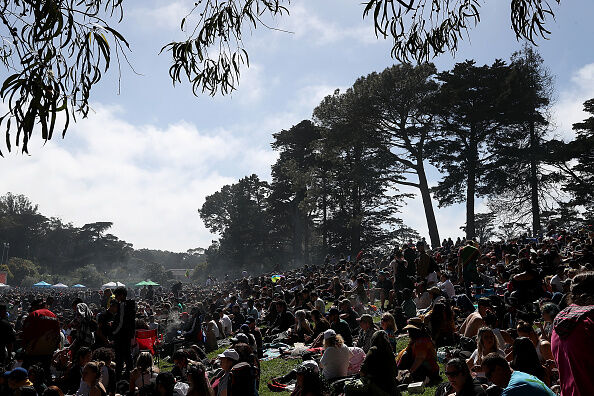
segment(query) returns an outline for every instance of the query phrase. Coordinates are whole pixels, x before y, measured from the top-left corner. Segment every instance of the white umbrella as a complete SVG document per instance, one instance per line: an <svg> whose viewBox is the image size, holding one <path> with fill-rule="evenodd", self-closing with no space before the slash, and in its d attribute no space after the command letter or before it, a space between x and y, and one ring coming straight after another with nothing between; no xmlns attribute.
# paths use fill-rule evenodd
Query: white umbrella
<svg viewBox="0 0 594 396"><path fill-rule="evenodd" d="M0 284L0 288L6 288L11 286L1 283Z"/></svg>
<svg viewBox="0 0 594 396"><path fill-rule="evenodd" d="M102 284L102 288L113 288L117 287L117 286L116 282L109 282L107 283L103 285Z"/></svg>
<svg viewBox="0 0 594 396"><path fill-rule="evenodd" d="M116 281L116 287L123 287L127 286L125 284L118 281L117 283Z"/></svg>
<svg viewBox="0 0 594 396"><path fill-rule="evenodd" d="M58 283L52 286L50 287L53 288L68 288L68 286L62 283Z"/></svg>

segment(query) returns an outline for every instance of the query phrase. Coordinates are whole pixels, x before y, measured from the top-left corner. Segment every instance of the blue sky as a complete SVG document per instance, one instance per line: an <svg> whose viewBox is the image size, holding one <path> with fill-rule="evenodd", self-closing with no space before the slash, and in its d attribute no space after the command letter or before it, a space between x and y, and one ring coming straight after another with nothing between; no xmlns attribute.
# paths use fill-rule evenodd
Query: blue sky
<svg viewBox="0 0 594 396"><path fill-rule="evenodd" d="M158 52L169 40L182 38L178 23L195 2L183 0L148 0L140 2L125 2L125 17L119 28L131 44L132 52L129 56L138 76L123 64L121 92L118 96L117 70L114 66L92 93L92 112L88 118L72 126L65 139L55 139L42 146L40 141L30 147L31 156L14 153L2 159L3 173L2 190L25 194L38 204L42 213L81 225L93 221L114 221L113 233L140 248L145 247L183 251L197 246L206 247L217 237L206 230L197 213L206 196L248 174L256 173L267 180L276 155L270 148L271 134L311 117L312 110L323 97L336 89L349 87L358 76L382 70L396 62L389 57L391 42L375 38L371 21L362 19L361 1L307 0L291 2L291 16L268 21L271 25L294 33L284 33L260 28L244 37L252 66L243 72L239 90L229 97L193 96L188 83L173 86L168 75L169 56ZM594 53L592 49L594 2L587 0L574 0L554 7L557 17L546 25L552 32L549 40L538 40L539 50L555 79L556 88L554 112L557 135L570 136L571 123L582 120L581 102L594 96ZM479 64L492 63L495 58L508 59L520 46L509 26L509 1L491 0L481 8L481 23L470 31L470 39L462 43L455 57L447 54L433 60L440 71L466 59L476 59ZM457 237L464 219L463 206L436 209L441 236ZM426 227L420 199L408 200L401 215L406 223L426 236ZM434 170L430 172L431 184L437 183L439 175Z"/></svg>

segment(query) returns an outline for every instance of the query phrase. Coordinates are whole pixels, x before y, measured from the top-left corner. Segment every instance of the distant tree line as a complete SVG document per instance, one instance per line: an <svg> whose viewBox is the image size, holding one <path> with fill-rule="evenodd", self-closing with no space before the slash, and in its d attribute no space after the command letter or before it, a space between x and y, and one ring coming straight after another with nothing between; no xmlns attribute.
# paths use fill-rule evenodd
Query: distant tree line
<svg viewBox="0 0 594 396"><path fill-rule="evenodd" d="M399 64L360 78L348 90L327 96L314 110L312 118L275 134L272 146L280 155L272 167L270 184L253 174L207 197L199 212L206 226L221 237L206 252L210 269L268 269L290 262L297 264L321 260L327 253L356 255L359 251L380 252L395 243L419 238L418 233L405 225L398 216L408 195L399 190L399 185L417 188L422 201L431 245L439 246L441 242L433 207L434 198L440 207L461 203L466 205L465 237L485 241L494 237L509 238L520 234L541 235L548 227L577 225L591 217L594 168L594 100L586 101L585 108L593 117L574 126L577 135L574 141L566 142L551 137L550 113L553 84L539 54L526 45L506 62L498 59L491 65L478 66L472 59L459 63L450 70L440 72L430 63L417 66ZM435 166L442 177L431 186L427 176L427 165ZM475 213L476 198L485 198L490 212Z"/></svg>
<svg viewBox="0 0 594 396"><path fill-rule="evenodd" d="M0 263L0 271L7 271L9 284L28 286L43 279L48 282L81 283L87 286L98 286L107 281L116 280L126 282L130 280L151 279L160 283L165 282L171 277L166 270L176 268L193 268L204 260L203 249L192 249L184 253L145 249L135 250L132 245L107 232L112 227L112 222L95 222L78 227L54 217L49 218L40 213L37 206L23 195L8 193L0 197L0 248L2 252Z"/></svg>

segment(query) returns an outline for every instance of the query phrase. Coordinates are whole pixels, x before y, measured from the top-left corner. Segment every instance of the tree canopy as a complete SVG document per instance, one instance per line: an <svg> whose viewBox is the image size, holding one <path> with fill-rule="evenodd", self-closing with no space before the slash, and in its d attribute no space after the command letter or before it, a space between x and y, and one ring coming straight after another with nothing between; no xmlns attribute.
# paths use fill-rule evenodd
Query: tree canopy
<svg viewBox="0 0 594 396"><path fill-rule="evenodd" d="M64 136L72 119L88 116L91 91L110 67L114 53L118 66L121 58L127 60L128 42L113 26L123 20L125 7L122 0L90 0L86 1L62 0L6 0L0 7L0 61L7 73L0 89L0 97L8 106L7 114L0 115L0 125L4 125L8 151L14 144L27 154L29 141L38 126L43 140L50 140L58 127ZM259 27L272 29L266 19L290 13L290 0L199 0L188 11L188 15L180 21L180 29L187 33L186 40L166 43L160 51L171 55L170 76L174 84L188 80L194 93L228 94L237 88L242 67L249 66L249 56L242 40L245 31ZM424 62L446 51L455 52L468 30L480 21L481 2L477 0L371 0L364 2L363 17L372 19L377 37L393 39L392 56L398 60ZM548 34L546 23L554 14L552 5L561 0L510 0L510 24L518 38L533 41Z"/></svg>

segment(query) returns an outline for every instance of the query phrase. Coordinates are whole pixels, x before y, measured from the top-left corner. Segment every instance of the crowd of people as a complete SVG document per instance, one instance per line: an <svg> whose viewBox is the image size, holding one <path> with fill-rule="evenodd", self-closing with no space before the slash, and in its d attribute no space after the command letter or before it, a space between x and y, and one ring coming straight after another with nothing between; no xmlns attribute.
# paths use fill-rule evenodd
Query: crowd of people
<svg viewBox="0 0 594 396"><path fill-rule="evenodd" d="M250 276L245 271L240 279L217 281L211 276L204 285L178 283L170 287L123 288L69 292L13 289L0 295L0 362L5 372L0 378L0 394L10 396L98 395L225 396L258 394L262 360L298 356L301 361L294 369L264 383L271 391L288 392L295 396L350 395L393 395L437 385L436 395L594 395L594 230L584 228L576 231L552 230L541 238L522 237L511 241L485 243L445 240L440 247L430 248L424 240L392 247L388 256L362 251L354 259L328 255L322 263L273 274Z"/></svg>

